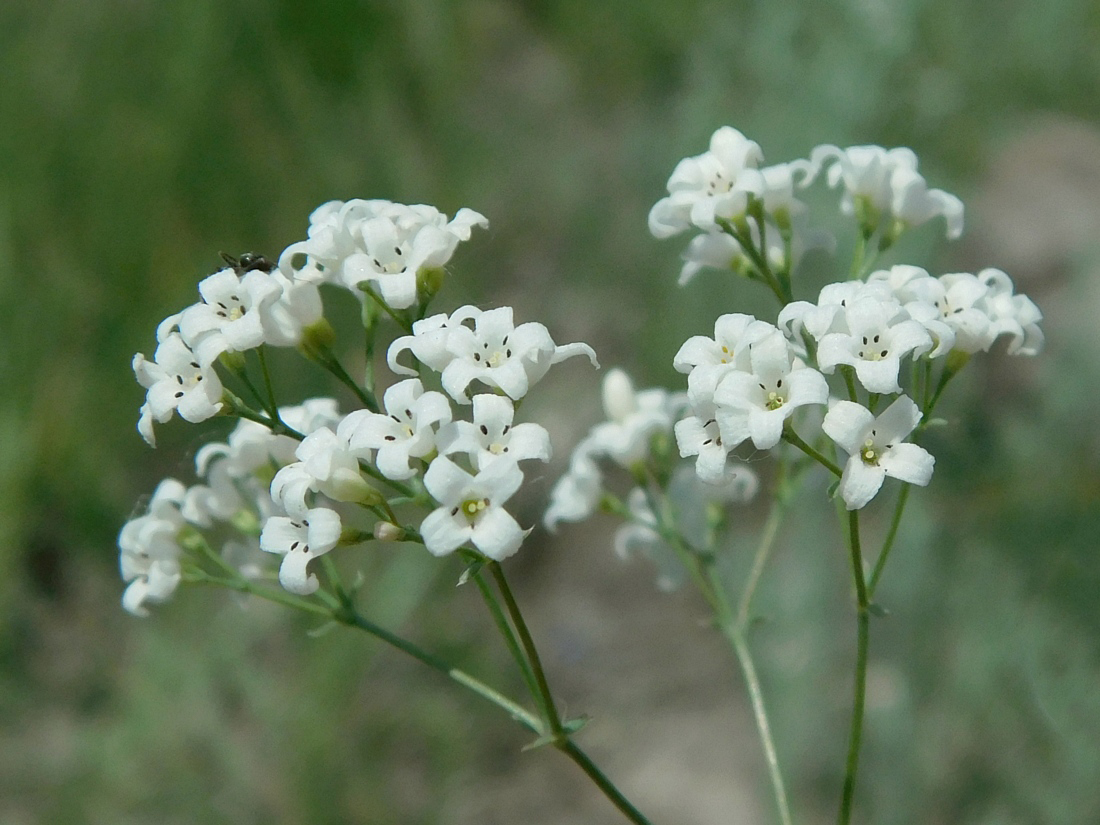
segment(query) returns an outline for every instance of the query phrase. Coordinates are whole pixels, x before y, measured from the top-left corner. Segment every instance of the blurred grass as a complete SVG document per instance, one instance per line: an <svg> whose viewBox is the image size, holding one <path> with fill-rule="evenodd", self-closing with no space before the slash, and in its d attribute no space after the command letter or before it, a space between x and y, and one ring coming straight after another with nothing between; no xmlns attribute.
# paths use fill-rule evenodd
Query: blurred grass
<svg viewBox="0 0 1100 825"><path fill-rule="evenodd" d="M134 351L151 351L155 322L193 300L195 281L218 265L217 252L276 252L304 235L309 211L327 198L378 197L484 211L493 226L459 254L444 300L516 305L518 316L545 321L559 341L590 340L606 364L624 363L646 382L676 382L668 357L686 336L708 328L730 293L713 278L684 293L674 286L679 243L656 244L646 233L645 216L677 158L700 151L713 128L729 122L759 141L772 161L803 155L817 142L912 145L931 181L969 200L996 151L1042 114L1100 123L1100 7L1088 0L963 5L942 0L738 3L428 2L25 2L0 6L0 494L0 822L446 821L446 782L465 765L466 736L490 719L391 660L372 669L361 640L334 635L317 645L261 610L242 615L219 594L188 593L144 624L120 616L114 538L135 500L166 474L183 472L196 438L186 427L163 427L163 448L151 453L133 431L142 395L127 366ZM939 470L907 556L899 552L883 592L902 615L874 641L886 683L907 686L870 726L864 780L868 822L1083 822L1100 820L1099 684L1097 417L1092 397L1100 382L1095 327L1097 256L1082 248L1026 281L1042 307L1061 302L1066 327L1047 329L1053 344L1010 393L991 389L1010 369L976 366L952 402L960 424L936 449ZM792 754L795 796L831 807L846 716L838 708L830 730L812 699L824 684L845 695L844 585L796 599L775 591L783 582L816 581L829 561L788 552L769 581L784 618L769 634L802 641L811 664L768 663L783 752ZM415 630L463 655L478 632L458 606L417 612ZM396 622L414 608L415 592L390 614Z"/></svg>

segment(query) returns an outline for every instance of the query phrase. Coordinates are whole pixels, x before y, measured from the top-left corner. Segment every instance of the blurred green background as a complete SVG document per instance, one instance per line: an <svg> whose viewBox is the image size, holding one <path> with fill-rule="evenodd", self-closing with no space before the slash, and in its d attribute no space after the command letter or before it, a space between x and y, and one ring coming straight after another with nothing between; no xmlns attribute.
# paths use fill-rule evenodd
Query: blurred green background
<svg viewBox="0 0 1100 825"><path fill-rule="evenodd" d="M644 220L678 158L702 151L712 130L728 122L760 142L770 162L805 156L816 143L911 145L930 181L968 203L968 234L951 248L938 245L939 226L920 231L903 250L937 272L1003 267L1044 310L1049 347L1039 359L977 358L942 407L954 424L936 437L937 478L918 496L879 595L893 615L873 627L870 700L857 821L881 823L1087 823L1100 821L1100 415L1100 7L1092 0L963 4L946 0L739 3L587 2L179 1L7 2L0 5L0 638L0 823L372 823L617 822L616 814L551 753L519 753L523 734L472 699L350 631L307 637L309 625L218 593L184 591L145 622L121 613L115 535L137 500L167 474L188 474L199 430L169 424L155 453L134 431L142 394L128 367L134 351L152 352L156 322L193 301L196 281L218 266L218 251L276 253L305 234L308 212L328 198L377 197L483 211L492 225L457 253L442 303L515 304L518 318L545 322L559 341L588 340L606 365L625 365L644 383L680 387L670 357L686 336L709 331L718 313L768 305L746 285L733 292L712 273L682 292L675 285L681 241L654 242ZM768 823L773 813L740 682L698 620L703 610L689 595L659 596L646 569L611 559L608 521L551 540L538 530L512 566L566 703L597 718L582 740L656 821ZM798 822L828 822L836 803L845 743L854 624L833 527L811 489L759 597L767 621L754 637ZM474 594L450 586L457 571L411 555L377 564L366 612L515 689ZM598 380L571 366L539 396L560 448L543 493L574 440L598 417ZM532 497L522 518L534 524L541 504Z"/></svg>

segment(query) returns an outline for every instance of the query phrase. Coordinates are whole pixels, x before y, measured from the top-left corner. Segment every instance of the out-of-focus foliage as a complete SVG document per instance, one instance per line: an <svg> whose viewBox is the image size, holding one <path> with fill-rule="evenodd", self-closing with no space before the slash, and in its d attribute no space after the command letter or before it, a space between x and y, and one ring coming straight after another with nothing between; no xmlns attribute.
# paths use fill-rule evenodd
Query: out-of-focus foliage
<svg viewBox="0 0 1100 825"><path fill-rule="evenodd" d="M194 300L194 283L218 265L218 251L275 253L304 235L309 210L327 199L363 196L479 209L492 228L461 252L442 300L517 305L517 316L544 321L558 340L589 340L607 364L624 363L644 382L675 382L670 354L689 335L710 329L718 312L766 307L761 296L708 275L684 292L675 287L678 245L650 239L644 219L677 158L701 151L714 127L729 122L760 142L771 161L803 156L816 142L912 145L931 183L969 198L984 187L994 156L1043 115L1100 124L1100 7L1088 0L962 4L941 0L739 3L559 2L121 1L40 3L12 0L0 8L0 539L0 820L5 822L444 822L458 783L509 771L520 745L512 731L469 744L503 723L404 663L345 633L313 640L266 609L240 610L226 595L186 592L144 624L120 615L114 534L136 498L167 473L185 473L198 437L182 424L163 428L163 447L151 453L133 431L142 395L127 367L134 351L152 351L155 322ZM1049 352L1027 365L998 356L968 372L943 410L957 423L934 444L938 472L889 568L880 597L895 614L874 626L871 706L860 795L867 822L1087 822L1100 820L1100 619L1095 598L1100 582L1096 329L1100 253L1083 245L1054 249L1035 271L1011 273L1048 313ZM770 620L756 635L793 797L804 816L831 812L841 770L851 649L844 573L812 524L790 531L760 601ZM372 603L374 615L398 624L491 672L471 603L447 596L417 609L420 591L432 588L432 565L400 559ZM1011 266L996 247L962 243L937 269ZM1081 207L1059 216L1057 196L1037 221L1081 223ZM565 439L591 422L567 419L564 404L555 435ZM1080 179L1097 174L1097 158L1080 157ZM573 392L595 408L595 379ZM929 228L906 251L932 248Z"/></svg>

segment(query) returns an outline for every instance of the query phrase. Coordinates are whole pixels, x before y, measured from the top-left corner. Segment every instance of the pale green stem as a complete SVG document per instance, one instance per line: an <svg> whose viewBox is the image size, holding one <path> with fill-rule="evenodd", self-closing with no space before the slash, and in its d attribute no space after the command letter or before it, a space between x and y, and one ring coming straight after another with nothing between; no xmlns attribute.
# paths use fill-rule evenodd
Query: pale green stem
<svg viewBox="0 0 1100 825"><path fill-rule="evenodd" d="M752 655L744 635L744 625L735 617L724 587L710 556L700 557L687 546L676 527L674 518L667 507L653 510L657 515L661 534L669 541L688 565L702 594L714 612L715 621L723 636L729 643L740 666L745 679L777 807L782 825L791 825L789 805L759 680ZM742 610L747 615L756 581L752 581L743 593L739 605L738 618ZM754 566L762 569L775 535L761 545ZM779 518L777 514L775 520L777 530ZM699 567L704 568L706 572L704 577Z"/></svg>
<svg viewBox="0 0 1100 825"><path fill-rule="evenodd" d="M863 569L862 551L860 546L858 509L848 512L848 536L853 577L855 585L857 601L857 653L854 680L853 708L846 769L838 818L838 825L849 825L859 760L865 703L869 634L869 608L870 602Z"/></svg>
<svg viewBox="0 0 1100 825"><path fill-rule="evenodd" d="M910 484L902 483L892 520L881 551L878 557L868 585L868 599L872 600L887 559L894 543L911 488Z"/></svg>
<svg viewBox="0 0 1100 825"><path fill-rule="evenodd" d="M842 475L842 471L837 465L807 443L794 431L792 427L788 426L783 430L782 438L816 461L838 477Z"/></svg>
<svg viewBox="0 0 1100 825"><path fill-rule="evenodd" d="M545 720L549 726L551 735L556 738L563 736L564 732L561 719L557 712L539 655L522 614L505 577L501 565L496 560L484 559L503 598L506 610L517 633L519 641L530 665L537 689L537 698L545 714Z"/></svg>

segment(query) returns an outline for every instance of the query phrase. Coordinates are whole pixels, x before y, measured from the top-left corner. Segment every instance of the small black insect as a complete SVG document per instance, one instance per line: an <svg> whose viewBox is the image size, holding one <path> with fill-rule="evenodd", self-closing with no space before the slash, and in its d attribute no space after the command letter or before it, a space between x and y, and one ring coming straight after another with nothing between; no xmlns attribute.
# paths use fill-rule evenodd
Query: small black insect
<svg viewBox="0 0 1100 825"><path fill-rule="evenodd" d="M260 254L250 252L244 253L238 258L221 251L220 256L239 276L247 272L257 270L267 273L273 272L277 265L269 259Z"/></svg>

